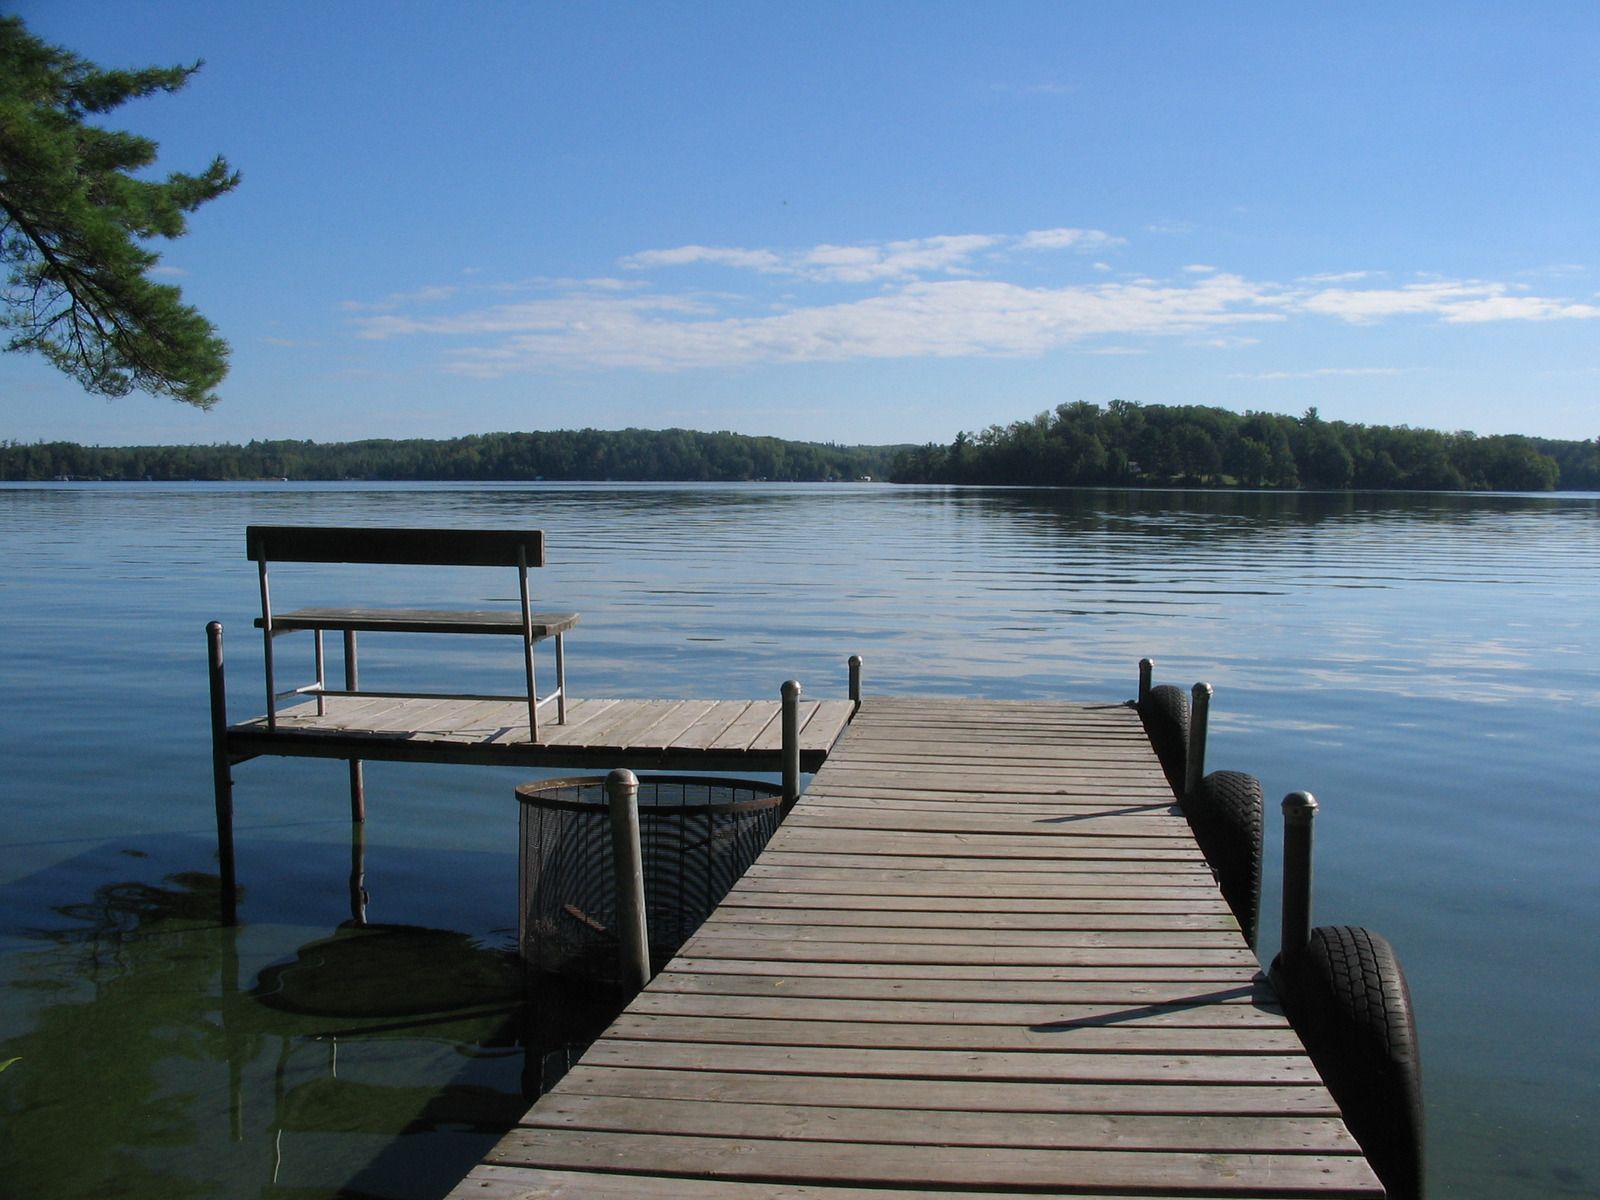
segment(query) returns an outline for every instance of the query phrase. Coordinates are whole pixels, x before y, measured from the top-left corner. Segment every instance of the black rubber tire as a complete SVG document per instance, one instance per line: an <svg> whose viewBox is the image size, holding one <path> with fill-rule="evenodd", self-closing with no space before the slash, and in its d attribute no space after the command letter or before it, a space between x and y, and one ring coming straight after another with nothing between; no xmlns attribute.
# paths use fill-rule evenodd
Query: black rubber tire
<svg viewBox="0 0 1600 1200"><path fill-rule="evenodd" d="M1358 926L1315 927L1304 951L1273 963L1272 979L1294 1025L1391 1200L1421 1200L1424 1177L1424 1119L1419 1048L1408 985L1396 953L1384 937Z"/></svg>
<svg viewBox="0 0 1600 1200"><path fill-rule="evenodd" d="M1190 712L1189 696L1184 690L1173 685L1159 685L1150 689L1145 703L1140 711L1143 726L1163 768L1167 780L1175 795L1181 797L1184 788Z"/></svg>
<svg viewBox="0 0 1600 1200"><path fill-rule="evenodd" d="M1204 776L1194 794L1183 799L1182 807L1195 837L1252 949L1256 946L1261 895L1264 846L1264 795L1259 779L1241 772L1221 771Z"/></svg>

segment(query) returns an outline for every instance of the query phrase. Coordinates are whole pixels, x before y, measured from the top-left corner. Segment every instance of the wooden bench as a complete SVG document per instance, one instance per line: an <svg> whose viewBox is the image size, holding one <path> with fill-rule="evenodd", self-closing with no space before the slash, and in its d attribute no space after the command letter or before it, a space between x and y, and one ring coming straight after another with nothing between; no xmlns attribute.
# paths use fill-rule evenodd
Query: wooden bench
<svg viewBox="0 0 1600 1200"><path fill-rule="evenodd" d="M530 742L539 740L539 710L554 701L558 724L566 721L564 634L579 621L576 613L535 612L530 609L528 569L544 566L543 532L535 530L437 529L263 526L247 526L247 556L258 564L262 615L254 623L263 630L269 729L276 729L278 700L291 696L315 695L320 715L329 696L388 697L402 699L521 700L525 696L359 690L356 632L501 635L520 636L523 643ZM272 611L268 564L273 562L515 567L518 575L520 609L473 611L334 607L297 609L283 614ZM314 634L315 682L280 693L275 683L274 638L298 630ZM335 690L326 685L323 631L341 630L344 641L345 688ZM556 688L542 697L537 690L534 651L536 642L554 637Z"/></svg>

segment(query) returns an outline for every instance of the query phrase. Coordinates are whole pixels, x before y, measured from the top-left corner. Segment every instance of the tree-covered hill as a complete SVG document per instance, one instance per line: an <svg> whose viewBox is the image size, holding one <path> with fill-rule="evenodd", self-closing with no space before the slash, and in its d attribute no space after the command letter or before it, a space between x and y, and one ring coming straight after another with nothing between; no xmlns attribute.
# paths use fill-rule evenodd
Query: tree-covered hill
<svg viewBox="0 0 1600 1200"><path fill-rule="evenodd" d="M1559 441L1508 435L1480 437L1468 432L1445 433L1402 426L1369 426L1322 420L1314 407L1300 417L1232 411L1216 407L1149 405L1114 400L1104 408L1082 400L1004 427L995 425L976 435L961 432L949 446L933 444L903 452L890 473L894 481L1049 486L1201 486L1339 489L1500 490L1600 490L1600 445L1595 441Z"/></svg>
<svg viewBox="0 0 1600 1200"><path fill-rule="evenodd" d="M272 478L303 480L490 480L737 481L741 480L810 481L884 477L900 446L857 447L675 429L603 431L590 430L486 434L447 440L411 439L318 444L310 441L252 441L248 445L89 447L68 443L0 443L0 481L50 480L61 477L115 480L238 480Z"/></svg>

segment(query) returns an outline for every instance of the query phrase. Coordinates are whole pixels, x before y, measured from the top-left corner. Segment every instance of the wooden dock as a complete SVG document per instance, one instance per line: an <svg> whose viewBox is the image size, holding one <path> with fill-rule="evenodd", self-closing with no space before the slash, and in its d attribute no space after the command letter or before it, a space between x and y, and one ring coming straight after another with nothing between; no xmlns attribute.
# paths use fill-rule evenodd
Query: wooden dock
<svg viewBox="0 0 1600 1200"><path fill-rule="evenodd" d="M370 760L439 762L528 767L779 771L782 746L781 701L583 699L569 701L565 724L541 720L539 741L530 741L527 704L519 700L417 699L370 695L326 697L321 714L317 700L307 700L278 711L273 729L264 716L225 728L225 751L233 763L263 754ZM801 770L816 771L845 728L855 707L851 700L798 700L799 757Z"/></svg>
<svg viewBox="0 0 1600 1200"><path fill-rule="evenodd" d="M1122 706L869 698L767 850L707 922L571 1071L453 1192L450 1200L575 1197L885 1200L916 1194L1196 1197L1382 1196L1382 1190L1266 984L1179 811L1133 710Z"/></svg>

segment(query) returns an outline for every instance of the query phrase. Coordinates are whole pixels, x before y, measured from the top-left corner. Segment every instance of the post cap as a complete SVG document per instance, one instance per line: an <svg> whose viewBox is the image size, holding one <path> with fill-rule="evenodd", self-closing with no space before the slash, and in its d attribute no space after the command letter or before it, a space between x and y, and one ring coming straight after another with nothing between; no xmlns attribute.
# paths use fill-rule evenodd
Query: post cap
<svg viewBox="0 0 1600 1200"><path fill-rule="evenodd" d="M638 780L634 772L625 768L619 768L611 771L607 777L606 788L609 795L631 791L636 792L639 785Z"/></svg>
<svg viewBox="0 0 1600 1200"><path fill-rule="evenodd" d="M786 700L797 698L801 693L802 690L801 685L798 681L791 679L786 681L782 684L781 691L782 697Z"/></svg>
<svg viewBox="0 0 1600 1200"><path fill-rule="evenodd" d="M1310 792L1290 792L1282 802L1282 810L1286 823L1309 825L1316 815L1319 808L1318 802Z"/></svg>

